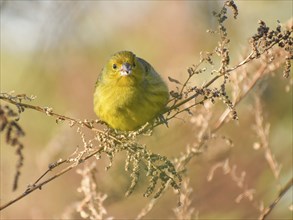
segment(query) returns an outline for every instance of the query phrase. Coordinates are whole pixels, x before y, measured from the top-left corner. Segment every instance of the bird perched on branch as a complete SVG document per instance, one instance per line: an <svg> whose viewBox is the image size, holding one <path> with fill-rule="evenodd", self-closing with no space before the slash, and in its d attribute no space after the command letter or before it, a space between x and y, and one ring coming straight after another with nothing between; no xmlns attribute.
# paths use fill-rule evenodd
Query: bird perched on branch
<svg viewBox="0 0 293 220"><path fill-rule="evenodd" d="M169 94L167 86L160 76L149 63L129 51L121 51L112 55L102 70L102 71L97 80L94 95L94 110L98 117L114 129L125 131L131 131L136 129L159 116L164 109L169 98Z"/></svg>

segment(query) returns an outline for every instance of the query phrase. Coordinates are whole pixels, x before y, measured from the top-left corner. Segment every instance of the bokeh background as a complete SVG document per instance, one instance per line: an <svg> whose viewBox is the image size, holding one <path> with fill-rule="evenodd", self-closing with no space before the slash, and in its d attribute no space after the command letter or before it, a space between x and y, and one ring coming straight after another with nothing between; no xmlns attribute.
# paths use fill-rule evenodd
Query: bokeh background
<svg viewBox="0 0 293 220"><path fill-rule="evenodd" d="M212 50L217 45L217 39L205 31L216 27L217 23L211 12L220 10L224 1L16 1L1 0L1 92L13 91L17 94L37 95L32 104L51 107L57 112L71 117L83 119L95 119L92 103L95 82L98 74L110 55L121 50L130 50L150 62L166 81L168 76L181 80L187 78L186 68L199 61L199 52ZM218 171L212 182L207 182L207 174L212 165L210 158L201 157L193 160L189 168L190 185L193 189L191 198L192 206L201 219L239 219L254 218L258 217L257 203L263 201L265 206L277 196L276 182L265 160L262 152L253 150L255 136L252 131L253 115L251 108L252 99L248 99L239 108L239 124L232 123L219 132L234 140L235 148L228 156L239 172L245 171L247 188L254 188L256 192L253 203L245 200L235 204L235 198L242 192L229 177ZM23 139L25 162L21 175L19 189L12 193L12 185L17 157L13 148L7 146L1 135L1 204L10 200L20 193L46 170L48 164L60 158L67 158L81 142L75 130L64 124L56 124L54 119L35 111L25 110L19 122L27 134ZM278 162L282 164L281 183L285 183L292 175L292 90L286 93L285 88L289 81L282 78L281 69L274 78L266 80L267 86L263 98L266 119L271 125L270 146ZM61 219L74 203L82 200L82 195L76 191L80 183L80 176L75 171L71 171L1 212L1 219ZM232 63L236 63L244 49L248 44L248 40L256 31L258 19L264 20L268 26L275 27L278 19L282 24L292 18L292 1L236 1L239 11L237 20L230 19L227 23L231 44ZM150 199L143 197L144 183L129 198L123 197L131 179L123 172L124 154L115 159L112 169L106 172L104 168L107 164L107 160L97 161L99 190L108 195L105 205L108 215L118 219L125 218L134 218ZM193 139L194 135L189 123L178 120L170 128L160 127L153 136L143 141L149 144L154 152L173 157L178 156ZM170 189L158 203L147 218L175 218L172 209L176 207L177 199ZM292 202L292 188L280 202L270 216L270 219L292 219L292 212L288 209ZM205 75L194 82L200 86ZM76 212L74 218L81 218Z"/></svg>

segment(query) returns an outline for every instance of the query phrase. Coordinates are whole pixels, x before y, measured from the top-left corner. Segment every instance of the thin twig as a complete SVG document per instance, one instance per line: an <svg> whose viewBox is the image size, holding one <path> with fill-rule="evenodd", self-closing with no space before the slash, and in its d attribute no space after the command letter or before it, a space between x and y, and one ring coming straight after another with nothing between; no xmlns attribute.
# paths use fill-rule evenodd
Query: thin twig
<svg viewBox="0 0 293 220"><path fill-rule="evenodd" d="M66 116L56 113L51 110L48 110L48 108L44 107L37 106L24 103L13 100L5 96L0 93L0 99L4 100L4 101L8 102L17 106L22 106L20 107L31 109L47 114L47 115L55 117L60 120L67 120L70 122L74 122L74 124L80 124L96 132L106 135L110 138L119 143L122 143L122 141L111 135L107 134L103 131L96 128L90 123L86 121L83 121ZM97 121L100 122L102 121Z"/></svg>
<svg viewBox="0 0 293 220"><path fill-rule="evenodd" d="M79 121L73 118L67 117L69 116L65 116L52 112L54 111L47 110L49 109L45 107L41 107L28 104L20 102L18 102L0 94L0 99L1 99L12 104L26 108L35 110L46 114L50 116L54 116L59 119L63 120L67 120L72 121L76 123L79 123ZM87 123L82 123L86 126L90 128L89 124Z"/></svg>
<svg viewBox="0 0 293 220"><path fill-rule="evenodd" d="M76 163L74 163L66 168L65 168L53 176L35 185L29 186L25 192L19 196L12 200L0 207L0 211L6 208L24 197L31 193L37 189L41 189L42 187L43 186L60 176L66 173L81 163L95 155L103 150L103 147L100 148L87 156L81 160L80 160ZM35 182L38 182L40 178L37 178L39 179ZM45 175L47 172L46 170ZM44 176L43 174L42 177Z"/></svg>
<svg viewBox="0 0 293 220"><path fill-rule="evenodd" d="M163 114L179 107L183 105L191 100L195 98L200 94L196 93L191 96L183 100L175 105L174 105L171 107L166 109L162 114ZM203 88L207 88L219 78L223 75L218 75L213 78L207 83L203 86Z"/></svg>
<svg viewBox="0 0 293 220"><path fill-rule="evenodd" d="M234 106L237 106L242 99L246 97L246 96L261 78L261 77L264 73L267 68L266 68L267 66L263 64L259 69L254 76L254 77L250 84L247 88L245 92L240 96L237 99L234 104ZM217 122L216 122L214 127L213 128L213 133L217 131L226 119L230 112L230 110L228 107L222 114L219 118Z"/></svg>
<svg viewBox="0 0 293 220"><path fill-rule="evenodd" d="M259 217L259 220L265 220L268 215L270 214L273 209L277 204L280 200L293 185L293 176L285 185L280 191L278 195L270 205L266 208L264 210Z"/></svg>

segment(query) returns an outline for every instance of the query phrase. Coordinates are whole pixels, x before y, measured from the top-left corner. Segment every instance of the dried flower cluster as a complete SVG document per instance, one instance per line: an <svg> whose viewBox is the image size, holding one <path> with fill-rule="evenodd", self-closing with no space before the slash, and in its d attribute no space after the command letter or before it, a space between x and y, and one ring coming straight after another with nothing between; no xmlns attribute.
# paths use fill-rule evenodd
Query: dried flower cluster
<svg viewBox="0 0 293 220"><path fill-rule="evenodd" d="M20 171L22 166L23 166L23 162L24 158L22 150L23 150L24 146L20 139L22 137L26 134L18 123L19 118L19 114L17 113L7 105L2 106L1 104L0 106L0 132L3 132L5 136L5 142L9 145L16 148L16 155L18 156L18 160L16 166L16 171L13 184L13 190L17 189L19 177L21 173Z"/></svg>
<svg viewBox="0 0 293 220"><path fill-rule="evenodd" d="M155 198L159 196L164 189L169 183L174 189L179 190L180 188L181 177L176 170L173 164L167 157L157 154L153 153L144 146L136 141L137 132L118 132L111 129L107 129L103 132L96 131L95 141L97 140L101 149L102 149L96 157L100 158L102 153L105 153L108 158L110 162L107 168L105 169L109 169L112 165L112 161L116 154L120 152L125 151L127 155L125 165L125 171L129 172L131 179L131 183L126 195L130 195L133 191L139 180L140 175L144 170L149 180L149 184L143 196L149 197L156 189L157 184L160 183L160 187L159 187L154 195Z"/></svg>
<svg viewBox="0 0 293 220"><path fill-rule="evenodd" d="M78 169L77 171L82 177L81 185L78 189L78 192L84 193L84 197L77 207L77 212L79 212L82 218L87 219L95 220L96 219L105 219L105 214L106 216L107 212L103 204L104 200L108 197L106 196L108 195L100 193L97 188L97 181L95 176L96 172L96 165L97 164L93 163L89 166L86 166L82 169Z"/></svg>

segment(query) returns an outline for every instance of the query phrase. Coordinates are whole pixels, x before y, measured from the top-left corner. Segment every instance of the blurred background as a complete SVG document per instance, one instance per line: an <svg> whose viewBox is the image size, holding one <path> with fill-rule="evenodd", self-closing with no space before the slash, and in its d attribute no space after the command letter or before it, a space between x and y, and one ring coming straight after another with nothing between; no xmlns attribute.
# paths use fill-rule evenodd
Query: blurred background
<svg viewBox="0 0 293 220"><path fill-rule="evenodd" d="M100 71L111 54L121 50L129 50L151 63L167 82L167 76L181 80L186 79L188 67L198 62L200 51L211 51L217 44L217 38L205 31L216 28L217 24L211 12L220 10L224 1L23 1L9 1L1 0L1 92L12 92L38 96L31 104L51 107L58 113L80 119L96 119L92 102L95 82ZM256 137L252 129L254 114L250 113L253 99L247 98L243 104L239 105L239 124L231 123L218 132L233 140L235 146L229 155L224 154L224 158L229 157L231 164L237 165L237 173L246 172L245 187L255 189L255 199L251 202L246 200L236 203L235 198L244 190L238 188L231 178L218 171L211 182L207 182L207 175L213 164L213 160L208 156L195 159L189 167L190 186L193 190L191 197L192 207L201 219L237 219L256 218L259 212L256 207L263 201L265 206L277 196L276 182L261 151L255 151L253 147ZM22 139L25 145L24 154L25 158L18 191L12 192L13 177L17 158L13 148L7 146L1 135L1 204L5 203L21 193L47 169L48 164L60 158L67 158L81 142L76 132L66 124L56 124L54 119L31 110L25 110L19 122L27 135ZM282 78L281 68L274 79L268 79L263 99L266 119L271 125L270 146L278 162L282 164L281 177L282 185L292 176L292 90L286 93L285 88L289 81ZM82 199L82 195L77 192L81 177L75 171L71 171L6 209L0 213L2 219L60 219L72 205ZM227 23L228 32L231 39L231 63L236 64L248 43L249 37L256 33L258 19L264 20L269 27L277 27L277 20L285 24L292 16L292 1L277 1L236 1L239 11L237 21L231 18ZM97 161L99 190L108 195L105 205L108 215L118 219L125 218L134 218L149 200L141 195L145 189L143 182L129 198L123 197L131 180L123 170L125 157L122 155L115 160L112 170L104 171L107 161ZM172 158L179 155L192 140L194 136L190 123L179 120L168 128L160 127L152 137L143 139L153 151ZM158 203L147 218L175 218L172 209L176 207L177 198L170 189ZM288 207L292 204L292 189L284 197L270 216L270 219L289 219L293 217ZM193 82L198 86L211 75L205 73ZM79 213L74 213L72 218L80 218Z"/></svg>

